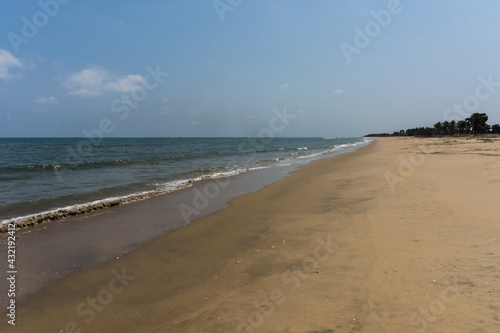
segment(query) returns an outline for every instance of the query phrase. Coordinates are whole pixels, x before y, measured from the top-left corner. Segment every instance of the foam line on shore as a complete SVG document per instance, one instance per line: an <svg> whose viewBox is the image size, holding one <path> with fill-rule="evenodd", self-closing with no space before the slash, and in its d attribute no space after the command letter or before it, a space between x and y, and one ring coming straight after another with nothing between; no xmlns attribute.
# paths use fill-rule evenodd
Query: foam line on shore
<svg viewBox="0 0 500 333"><path fill-rule="evenodd" d="M16 227L21 229L44 223L59 220L71 216L79 215L106 208L138 201L166 194L192 186L196 182L204 180L231 177L247 172L278 166L287 166L291 164L293 160L300 161L298 160L315 159L345 149L350 148L369 143L372 140L364 139L364 140L354 143L336 145L330 149L302 156L294 157L287 159L272 160L272 162L277 162L277 164L267 165L262 165L251 167L238 168L227 171L214 171L213 173L188 179L183 179L162 183L156 183L156 190L143 191L122 196L111 197L52 209L32 214L7 219L0 221L0 233L5 233L8 229L8 224L15 224ZM305 149L305 147L296 149Z"/></svg>

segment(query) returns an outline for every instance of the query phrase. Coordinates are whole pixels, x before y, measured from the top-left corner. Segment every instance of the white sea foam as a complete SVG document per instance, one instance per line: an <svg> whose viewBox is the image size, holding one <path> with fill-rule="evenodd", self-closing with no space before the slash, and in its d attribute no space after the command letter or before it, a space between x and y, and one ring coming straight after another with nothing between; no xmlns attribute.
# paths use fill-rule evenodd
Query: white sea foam
<svg viewBox="0 0 500 333"><path fill-rule="evenodd" d="M123 196L111 197L86 203L72 205L27 215L17 217L0 221L0 233L6 231L8 224L15 224L17 228L24 228L45 222L58 220L66 217L83 214L104 208L128 203L145 199L160 195L167 194L182 189L190 187L196 182L204 180L223 178L234 176L245 172L269 168L266 166L257 166L259 167L239 168L233 170L216 172L188 179L184 179L154 184L156 188L155 190L139 192Z"/></svg>
<svg viewBox="0 0 500 333"><path fill-rule="evenodd" d="M156 188L152 190L139 192L123 196L116 196L80 204L76 204L28 215L21 216L0 221L0 232L6 232L8 224L14 223L18 228L23 228L50 221L58 220L67 217L87 213L104 208L133 202L168 193L192 186L196 182L205 180L229 177L235 176L246 172L264 169L276 166L288 166L292 165L294 160L314 159L324 155L348 148L357 146L371 142L371 140L364 138L363 141L336 145L329 149L305 155L298 156L299 153L292 153L290 158L274 158L254 162L262 164L261 165L249 167L242 166L224 171L215 171L211 173L192 178L176 180L163 183L154 184ZM300 151L308 150L308 147L298 147L294 149Z"/></svg>
<svg viewBox="0 0 500 333"><path fill-rule="evenodd" d="M295 157L297 159L313 159L326 154L330 154L343 149L354 147L370 142L370 140L364 139L364 140L359 142L335 145L335 146L329 149L314 153Z"/></svg>

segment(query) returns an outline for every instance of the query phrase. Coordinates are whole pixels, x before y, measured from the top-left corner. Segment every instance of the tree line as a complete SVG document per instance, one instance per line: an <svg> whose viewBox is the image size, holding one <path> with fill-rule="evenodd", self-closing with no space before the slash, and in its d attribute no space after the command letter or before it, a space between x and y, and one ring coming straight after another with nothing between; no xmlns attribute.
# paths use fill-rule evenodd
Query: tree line
<svg viewBox="0 0 500 333"><path fill-rule="evenodd" d="M464 120L454 120L435 123L433 127L420 127L397 131L391 134L387 133L371 134L365 135L365 137L375 137L398 136L427 136L425 137L436 136L463 135L468 134L488 134L486 133L500 134L500 124L487 125L488 117L486 113L473 113L472 115Z"/></svg>

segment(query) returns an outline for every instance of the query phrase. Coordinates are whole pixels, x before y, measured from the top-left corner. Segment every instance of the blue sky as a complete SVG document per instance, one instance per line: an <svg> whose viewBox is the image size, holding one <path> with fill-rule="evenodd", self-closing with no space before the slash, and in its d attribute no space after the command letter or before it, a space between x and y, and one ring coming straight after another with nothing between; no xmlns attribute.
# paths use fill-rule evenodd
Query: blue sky
<svg viewBox="0 0 500 333"><path fill-rule="evenodd" d="M261 130L268 127L276 112L290 114L289 120L275 136L358 136L373 132L384 132L434 124L438 121L460 119L473 112L486 112L490 117L489 124L500 123L500 46L498 42L500 2L408 0L374 1L237 0L177 1L160 0L132 1L25 0L2 2L0 19L0 137L21 136L77 137L98 131L106 136L257 136Z"/></svg>

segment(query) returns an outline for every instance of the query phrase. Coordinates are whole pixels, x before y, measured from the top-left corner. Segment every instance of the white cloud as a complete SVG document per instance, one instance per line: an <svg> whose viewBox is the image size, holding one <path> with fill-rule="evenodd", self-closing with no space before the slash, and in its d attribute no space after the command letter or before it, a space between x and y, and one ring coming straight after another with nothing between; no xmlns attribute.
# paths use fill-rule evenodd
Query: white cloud
<svg viewBox="0 0 500 333"><path fill-rule="evenodd" d="M52 96L46 97L48 96L38 96L33 102L37 104L57 104L58 102L57 98L56 98Z"/></svg>
<svg viewBox="0 0 500 333"><path fill-rule="evenodd" d="M286 89L290 87L290 84L286 83L282 85L281 86L282 89Z"/></svg>
<svg viewBox="0 0 500 333"><path fill-rule="evenodd" d="M141 85L144 81L144 78L140 75L127 75L127 76L107 83L106 86L110 91L113 91L123 93L131 92L139 89Z"/></svg>
<svg viewBox="0 0 500 333"><path fill-rule="evenodd" d="M138 90L145 80L141 75L137 75L117 76L105 69L96 67L90 67L79 72L68 75L61 85L68 90L70 95L85 96L98 96L108 92L128 93Z"/></svg>
<svg viewBox="0 0 500 333"><path fill-rule="evenodd" d="M103 69L92 67L93 68L88 68L76 73L70 74L63 83L64 87L69 90L69 95L88 96L93 96L102 94L102 93L105 88L105 82L111 75L109 72Z"/></svg>
<svg viewBox="0 0 500 333"><path fill-rule="evenodd" d="M8 51L1 49L0 50L0 79L2 80L6 80L15 77L9 73L9 70L16 67L19 68L23 67L20 61Z"/></svg>
<svg viewBox="0 0 500 333"><path fill-rule="evenodd" d="M162 102L167 103L169 103L169 99L168 98L164 98L163 97Z"/></svg>
<svg viewBox="0 0 500 333"><path fill-rule="evenodd" d="M345 91L343 90L336 90L332 93L337 94L341 94Z"/></svg>

